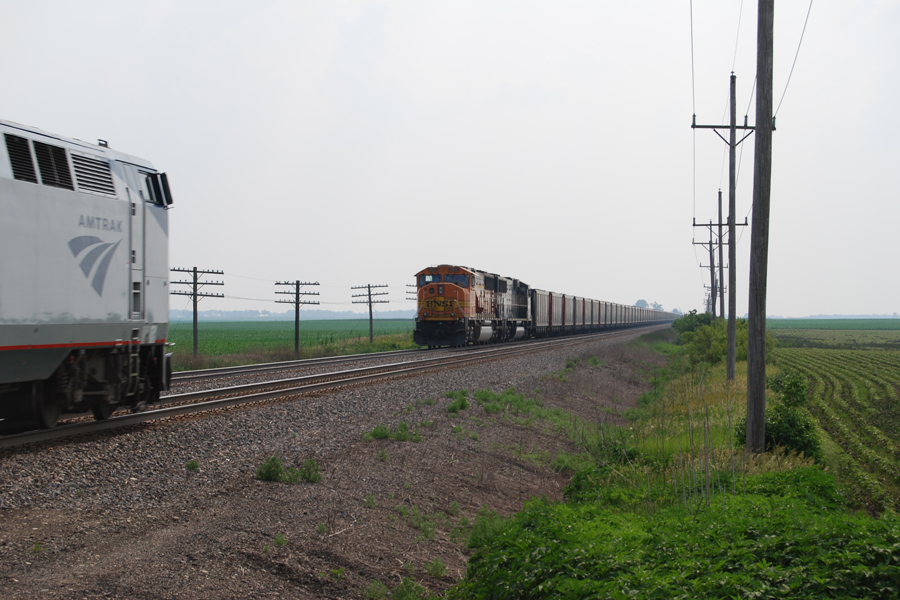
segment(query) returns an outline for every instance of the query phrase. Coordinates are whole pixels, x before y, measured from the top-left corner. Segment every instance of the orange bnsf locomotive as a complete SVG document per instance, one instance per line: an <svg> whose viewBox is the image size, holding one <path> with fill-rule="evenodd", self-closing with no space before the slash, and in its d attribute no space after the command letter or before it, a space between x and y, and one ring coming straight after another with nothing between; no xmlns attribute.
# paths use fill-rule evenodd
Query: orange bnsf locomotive
<svg viewBox="0 0 900 600"><path fill-rule="evenodd" d="M519 280L460 266L440 265L423 269L417 275L418 306L414 343L432 348L443 346L457 347L473 343L501 342L533 337L555 336L674 321L676 314L595 300L536 289Z"/></svg>

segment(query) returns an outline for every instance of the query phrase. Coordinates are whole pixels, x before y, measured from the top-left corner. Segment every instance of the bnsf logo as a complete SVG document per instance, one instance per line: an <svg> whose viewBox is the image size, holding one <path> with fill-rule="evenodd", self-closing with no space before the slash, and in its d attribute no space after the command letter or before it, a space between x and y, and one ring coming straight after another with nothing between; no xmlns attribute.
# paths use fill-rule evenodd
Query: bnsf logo
<svg viewBox="0 0 900 600"><path fill-rule="evenodd" d="M426 303L426 308L453 308L453 300L427 300Z"/></svg>

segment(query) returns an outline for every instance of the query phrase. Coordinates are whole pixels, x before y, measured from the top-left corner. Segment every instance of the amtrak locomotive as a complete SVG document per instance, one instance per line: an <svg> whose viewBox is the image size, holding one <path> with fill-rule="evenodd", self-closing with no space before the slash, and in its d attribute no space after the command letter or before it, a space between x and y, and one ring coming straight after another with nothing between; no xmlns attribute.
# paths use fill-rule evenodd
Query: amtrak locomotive
<svg viewBox="0 0 900 600"><path fill-rule="evenodd" d="M167 388L171 372L165 347L168 330L169 271L168 260L169 207L173 203L167 177L145 160L113 150L103 141L96 145L56 135L0 119L0 297L0 419L29 421L52 428L62 413L92 412L97 419L106 419L118 405L140 408L158 400L160 391Z"/></svg>
<svg viewBox="0 0 900 600"><path fill-rule="evenodd" d="M417 275L418 307L414 337L416 343L431 348L443 346L462 346L472 343L502 342L526 338L563 335L674 321L676 314L595 300L536 289L519 280L460 266L440 265L423 269Z"/></svg>

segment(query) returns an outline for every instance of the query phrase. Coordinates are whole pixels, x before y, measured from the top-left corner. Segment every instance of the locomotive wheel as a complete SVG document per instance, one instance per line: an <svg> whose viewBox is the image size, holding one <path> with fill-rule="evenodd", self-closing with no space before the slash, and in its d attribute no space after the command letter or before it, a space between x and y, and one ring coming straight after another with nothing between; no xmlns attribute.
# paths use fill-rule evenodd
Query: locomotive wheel
<svg viewBox="0 0 900 600"><path fill-rule="evenodd" d="M108 419L115 410L116 406L112 405L107 402L102 402L98 404L94 404L91 408L93 414L96 420L101 421Z"/></svg>
<svg viewBox="0 0 900 600"><path fill-rule="evenodd" d="M59 403L55 399L52 394L45 393L44 387L40 383L36 382L32 384L31 395L34 419L38 427L46 429L53 428L57 423L61 412Z"/></svg>

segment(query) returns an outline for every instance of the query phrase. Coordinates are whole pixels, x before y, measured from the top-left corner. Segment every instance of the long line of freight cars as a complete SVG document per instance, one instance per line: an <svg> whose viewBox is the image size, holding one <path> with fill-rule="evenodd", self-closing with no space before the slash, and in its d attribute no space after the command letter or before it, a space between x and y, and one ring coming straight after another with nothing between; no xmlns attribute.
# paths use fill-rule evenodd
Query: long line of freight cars
<svg viewBox="0 0 900 600"><path fill-rule="evenodd" d="M418 306L414 339L416 343L430 347L461 346L473 343L501 342L528 338L571 334L670 321L676 318L676 314L536 289L518 280L462 266L439 265L424 269L417 274Z"/></svg>

